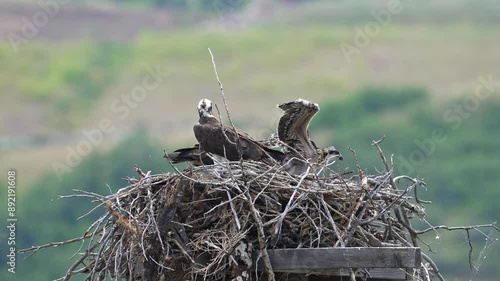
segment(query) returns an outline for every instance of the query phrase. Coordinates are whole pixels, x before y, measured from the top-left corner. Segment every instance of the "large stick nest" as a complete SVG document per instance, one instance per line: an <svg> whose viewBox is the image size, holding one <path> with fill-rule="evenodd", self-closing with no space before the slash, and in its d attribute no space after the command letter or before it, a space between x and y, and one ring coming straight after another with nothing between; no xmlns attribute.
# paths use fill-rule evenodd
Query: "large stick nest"
<svg viewBox="0 0 500 281"><path fill-rule="evenodd" d="M266 249L279 248L416 246L416 237L411 228L409 220L415 215L423 217L424 213L417 196L417 186L425 185L421 181L405 176L394 177L390 169L373 176L364 176L359 169L357 175L346 173L339 175L325 166L320 175L310 173L303 176L292 176L280 169L279 164L273 167L260 162L223 162L211 166L191 167L182 172L155 175L145 174L139 169L140 179L128 179L130 185L111 195L103 196L81 191L83 196L88 196L107 206L105 214L89 228L81 238L90 238L88 249L70 269L64 279L78 273L87 274L87 280L103 280L107 275L117 279L138 280L184 280L233 278L245 270L254 274L260 270L272 272ZM250 258L256 255L266 264L256 269ZM425 267L414 272L416 279L423 272L429 272ZM399 189L398 184L405 185Z"/></svg>

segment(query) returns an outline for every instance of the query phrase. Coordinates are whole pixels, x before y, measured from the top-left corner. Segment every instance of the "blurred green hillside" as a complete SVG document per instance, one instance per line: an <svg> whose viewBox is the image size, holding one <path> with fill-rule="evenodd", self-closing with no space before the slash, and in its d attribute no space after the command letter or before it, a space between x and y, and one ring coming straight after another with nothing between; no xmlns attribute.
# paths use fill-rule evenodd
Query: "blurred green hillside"
<svg viewBox="0 0 500 281"><path fill-rule="evenodd" d="M87 217L76 220L96 206L84 198L57 200L58 196L73 193L72 188L106 194L125 186L124 176L136 176L133 165L154 173L172 171L167 162L162 159L163 149L170 151L195 142L191 127L197 122L196 105L201 98L210 98L223 108L207 47L212 49L226 94L231 115L237 126L257 138L266 138L273 132L281 112L274 107L278 103L303 98L318 102L322 109L312 122L310 132L320 147L333 144L343 152L345 160L335 165L339 171L356 169L349 147L356 150L362 167L371 173L383 169L378 154L371 142L386 136L382 146L388 156L394 153L395 173L416 176L427 182L428 188L420 192L422 198L434 202L426 208L428 222L435 224L460 225L489 223L500 219L500 208L496 201L500 196L499 147L500 129L500 39L499 2L451 1L416 3L402 2L403 8L360 52L346 58L341 48L342 43L355 44L356 31L374 19L372 13L386 8L386 2L326 1L274 1L267 5L260 1L242 1L240 5L227 6L225 12L235 12L238 17L230 18L211 7L181 4L173 10L154 10L162 16L182 18L163 28L146 26L143 20L154 13L147 8L160 1L130 1L122 9L120 1L110 1L111 8L99 9L78 6L71 11L79 16L70 20L63 10L34 38L15 52L8 41L0 42L0 126L1 170L16 169L18 173L18 249L74 237L81 234L104 208L100 208ZM470 277L468 247L464 233L430 232L427 241L436 253L431 253L448 280L495 280L500 274L497 264L500 258L499 243L486 241L480 233L472 232L475 265L480 266L477 275ZM73 260L68 260L80 245L42 250L25 261L19 261L15 280L49 280L63 276ZM107 25L100 28L103 33L90 29L97 16L120 19L114 30ZM5 254L0 259L0 280L11 280L5 268ZM134 26L131 38L113 39L113 32L121 33ZM73 20L84 29L82 35L65 29ZM6 231L0 229L0 249L5 247ZM0 21L0 31L18 24ZM474 95L478 85L482 85L482 99ZM56 172L56 163L67 166L68 170ZM79 149L86 150L80 157L71 154ZM417 219L416 224L423 228L429 225ZM494 81L486 87L480 78ZM26 16L38 9L35 2ZM0 193L0 201L5 202L6 193ZM19 9L12 8L12 15L19 15ZM131 10L141 19L130 17ZM111 126L103 131L103 123ZM68 32L71 39L63 40Z"/></svg>

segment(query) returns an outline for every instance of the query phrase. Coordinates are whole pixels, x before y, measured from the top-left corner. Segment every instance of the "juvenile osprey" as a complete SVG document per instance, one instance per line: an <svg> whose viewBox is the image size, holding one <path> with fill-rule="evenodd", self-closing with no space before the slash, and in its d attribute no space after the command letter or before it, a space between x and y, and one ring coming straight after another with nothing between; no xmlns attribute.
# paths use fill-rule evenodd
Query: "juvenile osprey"
<svg viewBox="0 0 500 281"><path fill-rule="evenodd" d="M287 163L284 168L291 174L301 174L305 172L310 165L319 165L331 159L336 158L343 160L341 153L333 146L327 147L323 149L319 149L313 141L309 138L308 129L309 124L312 118L320 109L318 104L302 99L276 105L285 112L280 119L278 126L278 136L280 141L284 143L285 159L283 163Z"/></svg>
<svg viewBox="0 0 500 281"><path fill-rule="evenodd" d="M210 100L206 99L202 99L198 105L199 119L199 123L195 125L193 129L195 136L203 150L210 153L221 156L230 161L236 161L241 159L248 160L262 160L267 162L271 158L281 162L285 157L283 153L279 151L273 150L260 143L247 134L230 126L222 125L212 114L212 104Z"/></svg>
<svg viewBox="0 0 500 281"><path fill-rule="evenodd" d="M199 144L195 144L192 148L183 148L176 150L172 153L168 154L165 154L164 158L169 158L174 164L184 162L189 162L196 166L207 165L211 165L215 163L206 152L199 148Z"/></svg>

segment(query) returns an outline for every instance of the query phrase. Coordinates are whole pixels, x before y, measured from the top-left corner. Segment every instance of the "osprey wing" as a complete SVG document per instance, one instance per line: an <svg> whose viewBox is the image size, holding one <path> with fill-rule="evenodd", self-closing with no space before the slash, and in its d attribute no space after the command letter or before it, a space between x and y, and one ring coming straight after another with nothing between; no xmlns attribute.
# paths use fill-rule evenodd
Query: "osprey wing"
<svg viewBox="0 0 500 281"><path fill-rule="evenodd" d="M308 158L315 154L316 147L309 138L308 127L311 120L319 110L319 105L300 98L297 100L281 104L277 106L285 112L280 119L278 125L278 136L280 140L293 149L298 149L306 154L306 158Z"/></svg>
<svg viewBox="0 0 500 281"><path fill-rule="evenodd" d="M232 127L226 126L221 126L221 123L215 124L210 122L202 125L198 124L194 126L194 133L203 150L226 158L230 161L236 161L242 158L246 160L260 160L271 157L275 159L280 160L284 158L284 154L279 151L272 150L259 143L247 134L237 129L236 132ZM239 141L239 145L237 145L237 141Z"/></svg>
<svg viewBox="0 0 500 281"><path fill-rule="evenodd" d="M213 160L208 156L206 152L201 149L197 143L193 147L187 148L176 149L173 153L166 154L164 157L170 159L174 164L184 162L191 162L194 166L209 165L213 165Z"/></svg>
<svg viewBox="0 0 500 281"><path fill-rule="evenodd" d="M203 150L210 153L224 157L230 161L236 161L242 159L249 160L262 160L271 157L279 161L284 158L283 153L269 149L244 132L230 126L223 125L212 115L212 104L210 100L206 99L202 99L198 105L199 121L193 128L195 136Z"/></svg>

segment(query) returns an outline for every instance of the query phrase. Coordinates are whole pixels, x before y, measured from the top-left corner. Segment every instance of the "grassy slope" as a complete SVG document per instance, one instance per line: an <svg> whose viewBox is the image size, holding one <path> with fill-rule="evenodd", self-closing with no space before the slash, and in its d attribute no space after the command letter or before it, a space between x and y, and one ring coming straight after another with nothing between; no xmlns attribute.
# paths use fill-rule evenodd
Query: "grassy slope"
<svg viewBox="0 0 500 281"><path fill-rule="evenodd" d="M82 70L85 74L97 73L89 62L92 54L105 56L106 50L91 43L70 43L49 44L32 42L23 49L22 56L14 56L6 43L0 49L1 65L15 66L0 68L0 83L2 102L0 106L0 135L34 134L51 135L59 131L74 131L77 137L66 143L74 146L81 138L81 129L93 129L102 118L111 118L115 126L125 132L136 126L147 126L167 149L194 142L190 128L196 120L195 105L201 97L209 97L220 103L220 96L206 48L211 47L215 54L220 76L225 88L233 118L238 125L258 137L264 137L275 126L279 113L274 104L299 97L308 98L325 104L329 102L341 103L358 88L367 85L399 86L408 84L420 86L429 90L432 97L426 105L441 111L448 98L470 94L475 88L477 75L498 74L500 40L498 35L497 4L491 9L486 3L463 5L457 9L447 1L437 7L424 7L401 15L378 36L349 65L343 57L339 46L341 42L352 43L355 26L364 27L364 23L370 20L370 9L380 9L380 5L354 7L346 2L334 12L323 3L290 13L270 25L237 30L217 30L207 33L204 28L182 30L165 34L146 34L131 44L114 46L126 51L126 55L118 58L119 68L104 68L103 71L115 74L102 88L103 93L93 99L74 104L68 121L54 106L69 101L59 94L75 83L57 80L73 70ZM21 173L23 185L35 180L45 171L51 171L50 162L64 160L66 142L32 147L2 152L0 166L16 167ZM110 109L111 103L140 83L145 73L145 65L154 65L158 63L165 67L171 75L122 121ZM397 151L393 139L403 139L391 133L391 125L413 119L411 111L399 110L384 114L374 130L371 120L357 121L346 119L346 130L369 130L388 134L389 138L385 145ZM433 247L439 251L439 255L460 262L453 264L459 268L446 268L446 272L467 271L467 245L460 243L452 245L440 241L449 241L453 235L442 234L442 239L433 241ZM438 158L446 159L452 151L447 151L448 142L425 165L427 170L442 169L445 174L458 170L470 173L471 184L474 175L487 173L467 168L483 161L481 157L467 160L444 168ZM480 199L488 195L495 196L495 191L481 192L482 197L468 197L460 209L441 210L448 224L463 224L466 216L482 218L477 212ZM343 146L350 145L357 147L369 144L374 137L360 138L334 135ZM33 98L32 92L22 92L26 89L46 90L50 97L43 102ZM461 189L453 193L440 195L442 200L463 200L467 193ZM313 135L320 145L327 144L332 137L329 133L313 131ZM110 134L98 149L104 150L114 146L115 141ZM409 137L425 138L430 132L417 128ZM433 179L437 186L458 184L452 181ZM458 233L453 241L463 242L463 235ZM427 174L422 167L417 174L425 177ZM492 166L489 176L494 178L495 170ZM330 114L325 106L321 114ZM478 251L483 245L476 243ZM455 134L469 134L463 131Z"/></svg>
<svg viewBox="0 0 500 281"><path fill-rule="evenodd" d="M473 92L477 76L495 72L500 62L500 57L494 55L495 50L500 49L500 39L491 35L495 29L475 26L390 25L348 64L339 46L342 42L353 43L353 26L309 25L290 29L279 24L269 27L258 27L236 31L218 31L208 32L182 30L165 35L145 34L132 45L61 44L56 48L47 49L42 43L25 49L22 63L9 56L8 47L4 45L2 57L9 65L16 61L15 71L4 68L1 81L2 88L22 98L8 100L10 105L4 105L0 118L6 121L0 130L5 134L53 134L61 130L65 132L74 131L73 145L83 138L80 130L96 128L103 118L111 119L115 127L121 131L127 131L135 126L145 125L166 145L193 142L190 126L196 121L195 106L199 99L207 96L221 105L221 100L207 49L212 47L233 117L237 124L257 137L265 137L273 128L280 112L273 107L277 103L301 97L317 101L336 100L364 85L418 85L429 89L435 101ZM31 168L33 178L48 168L46 163L63 160L65 154L63 145L50 145L6 152L3 156L21 170ZM147 75L146 66L155 67L158 64L170 74L122 120L118 114L110 110L113 101L130 92ZM68 87L75 87L75 80L67 72L87 75L87 80L77 81L77 86L92 82L95 88L102 89L103 93L89 98L85 92L78 93ZM114 63L104 65L88 62L116 52ZM33 61L37 62L33 71L27 72L26 68ZM30 85L43 85L36 92L30 91ZM37 93L42 102L38 103L33 98ZM103 74L109 82L99 82ZM21 126L8 126L15 122L22 122ZM18 119L23 108L25 118ZM25 161L23 155L35 155ZM105 142L113 141L109 135Z"/></svg>

